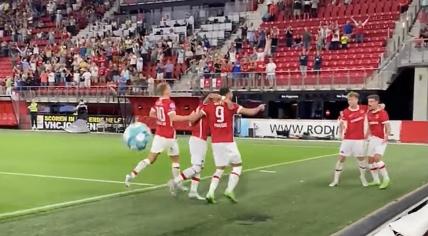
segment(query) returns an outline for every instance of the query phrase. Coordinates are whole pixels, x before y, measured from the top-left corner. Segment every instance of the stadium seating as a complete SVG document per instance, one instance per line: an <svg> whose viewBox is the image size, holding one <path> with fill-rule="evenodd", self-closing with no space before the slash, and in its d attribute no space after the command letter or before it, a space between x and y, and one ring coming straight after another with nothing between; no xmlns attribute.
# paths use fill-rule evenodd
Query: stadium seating
<svg viewBox="0 0 428 236"><path fill-rule="evenodd" d="M0 101L0 126L13 127L17 126L18 124L13 105L11 101Z"/></svg>
<svg viewBox="0 0 428 236"><path fill-rule="evenodd" d="M303 83L299 68L299 63L298 56L302 50L301 48L289 48L285 46L285 30L288 26L292 26L294 39L301 36L306 26L312 35L311 48L309 52L308 67L308 74L305 79L304 84L326 83L345 84L349 83L360 84L378 68L380 61L380 56L383 54L390 31L395 27L395 22L399 17L399 8L398 1L381 0L373 2L366 0L354 0L351 5L347 6L342 4L336 5L329 3L325 6L321 6L318 13L318 18L290 20L284 20L284 15L278 14L275 21L262 23L260 29L268 31L277 26L279 30L279 44L273 59L277 65L277 85L300 85ZM364 20L370 17L369 22L364 26L365 34L365 42L359 44L352 42L348 45L348 49L331 50L329 51L323 50L321 54L323 59L322 64L322 70L326 70L319 75L311 72L315 54L316 43L315 39L320 25L329 22L337 22L341 30L344 24L352 16L357 20ZM253 53L253 49L248 44L244 44L243 49L237 57L240 58L245 58ZM260 72L264 71L265 65L268 59L264 62L258 62L257 67ZM245 72L247 67L244 62L243 69Z"/></svg>

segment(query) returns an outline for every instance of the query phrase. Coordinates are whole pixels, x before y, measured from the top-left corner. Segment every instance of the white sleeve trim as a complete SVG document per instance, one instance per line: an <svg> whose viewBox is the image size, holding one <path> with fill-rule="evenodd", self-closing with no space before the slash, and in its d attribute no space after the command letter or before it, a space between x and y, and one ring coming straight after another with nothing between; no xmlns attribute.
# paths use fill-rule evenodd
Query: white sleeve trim
<svg viewBox="0 0 428 236"><path fill-rule="evenodd" d="M382 124L385 124L390 123L389 120L387 121L382 122Z"/></svg>

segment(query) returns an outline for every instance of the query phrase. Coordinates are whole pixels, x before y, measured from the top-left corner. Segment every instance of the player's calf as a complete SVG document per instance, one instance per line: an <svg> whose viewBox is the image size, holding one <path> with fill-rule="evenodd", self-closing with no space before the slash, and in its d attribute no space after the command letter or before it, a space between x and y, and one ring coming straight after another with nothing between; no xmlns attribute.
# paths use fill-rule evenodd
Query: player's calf
<svg viewBox="0 0 428 236"><path fill-rule="evenodd" d="M218 167L215 172L211 180L211 183L206 198L209 204L210 203L215 203L214 197L215 193L215 191L217 188L222 175L224 172L224 167Z"/></svg>
<svg viewBox="0 0 428 236"><path fill-rule="evenodd" d="M334 187L338 185L341 173L342 173L343 169L344 161L347 159L345 158L346 157L340 156L335 165L335 168L333 180L329 185L330 187Z"/></svg>

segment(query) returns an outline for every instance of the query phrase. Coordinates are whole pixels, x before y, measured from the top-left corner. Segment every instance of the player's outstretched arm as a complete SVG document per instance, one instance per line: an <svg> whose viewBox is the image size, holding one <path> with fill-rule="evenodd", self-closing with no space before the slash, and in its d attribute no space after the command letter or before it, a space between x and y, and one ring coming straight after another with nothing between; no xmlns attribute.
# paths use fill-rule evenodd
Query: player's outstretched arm
<svg viewBox="0 0 428 236"><path fill-rule="evenodd" d="M263 104L259 105L258 107L254 108L246 108L242 107L239 111L239 113L247 116L254 116L258 114L259 112L263 112L265 109L265 105Z"/></svg>
<svg viewBox="0 0 428 236"><path fill-rule="evenodd" d="M174 113L172 113L168 116L170 116L170 119L174 122L187 122L191 120L190 117L191 115L186 116L178 115Z"/></svg>
<svg viewBox="0 0 428 236"><path fill-rule="evenodd" d="M201 110L196 111L198 112L192 112L190 115L190 120L189 120L192 124L196 122L200 119L205 115Z"/></svg>

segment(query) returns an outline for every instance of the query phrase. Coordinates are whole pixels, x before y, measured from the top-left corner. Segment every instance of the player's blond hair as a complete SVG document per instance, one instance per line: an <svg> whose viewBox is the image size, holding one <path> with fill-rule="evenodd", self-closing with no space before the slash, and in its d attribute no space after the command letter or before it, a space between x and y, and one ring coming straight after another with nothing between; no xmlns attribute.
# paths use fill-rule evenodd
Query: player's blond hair
<svg viewBox="0 0 428 236"><path fill-rule="evenodd" d="M352 91L347 94L347 98L354 97L358 99L359 99L359 95L360 97L359 93Z"/></svg>
<svg viewBox="0 0 428 236"><path fill-rule="evenodd" d="M164 91L169 87L169 84L165 82L162 82L158 84L156 90L159 95L163 95Z"/></svg>

